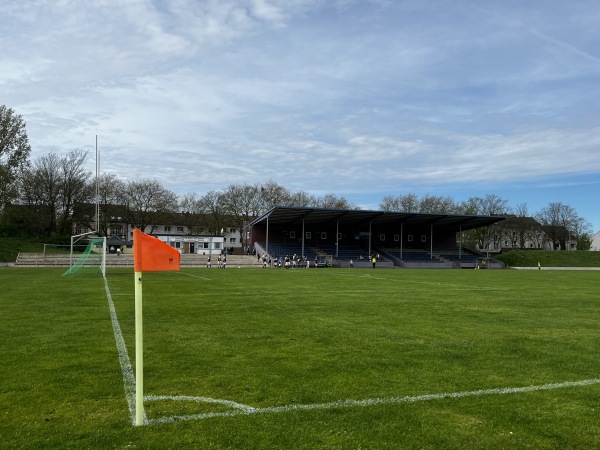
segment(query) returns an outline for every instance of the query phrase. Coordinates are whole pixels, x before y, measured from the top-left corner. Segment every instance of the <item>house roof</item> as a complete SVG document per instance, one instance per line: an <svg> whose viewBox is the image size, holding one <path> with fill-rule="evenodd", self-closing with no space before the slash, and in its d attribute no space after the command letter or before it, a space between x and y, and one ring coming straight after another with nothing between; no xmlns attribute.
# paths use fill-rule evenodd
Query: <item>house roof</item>
<svg viewBox="0 0 600 450"><path fill-rule="evenodd" d="M109 246L114 245L112 246L132 245L132 242L123 240L117 236L113 235L106 239L106 244Z"/></svg>
<svg viewBox="0 0 600 450"><path fill-rule="evenodd" d="M467 230L491 225L505 219L505 216L485 216L429 213L419 213L360 210L313 208L277 206L250 223L250 226L259 226L266 225L267 221L271 225L301 224L303 220L305 224L317 224L337 221L341 224L352 225L365 225L371 223L376 225L383 224L406 224L418 226L440 226L450 230Z"/></svg>

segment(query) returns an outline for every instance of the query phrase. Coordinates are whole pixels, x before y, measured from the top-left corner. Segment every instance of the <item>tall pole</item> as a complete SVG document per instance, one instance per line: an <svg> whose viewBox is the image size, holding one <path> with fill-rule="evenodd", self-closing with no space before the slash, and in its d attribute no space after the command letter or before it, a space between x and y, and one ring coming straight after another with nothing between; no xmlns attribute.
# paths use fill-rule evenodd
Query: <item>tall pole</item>
<svg viewBox="0 0 600 450"><path fill-rule="evenodd" d="M144 425L144 402L143 367L143 339L142 298L142 272L134 272L135 280L135 348L136 358L135 362L136 368L136 425Z"/></svg>
<svg viewBox="0 0 600 450"><path fill-rule="evenodd" d="M304 259L305 254L304 249L305 230L305 220L303 216L302 223L302 239L301 244L302 242L301 255Z"/></svg>
<svg viewBox="0 0 600 450"><path fill-rule="evenodd" d="M337 220L336 225L336 258L340 257L339 256L339 220Z"/></svg>
<svg viewBox="0 0 600 450"><path fill-rule="evenodd" d="M96 134L96 192L96 209L95 213L96 217L96 233L99 233L99 217L100 213L99 200L100 202L99 195L99 175L100 163L98 147L98 137Z"/></svg>
<svg viewBox="0 0 600 450"><path fill-rule="evenodd" d="M459 228L459 260L461 259L462 247L462 225L460 225Z"/></svg>
<svg viewBox="0 0 600 450"><path fill-rule="evenodd" d="M433 259L433 224L431 224L430 227L430 259Z"/></svg>
<svg viewBox="0 0 600 450"><path fill-rule="evenodd" d="M269 216L267 216L266 225L266 253L268 257L269 255Z"/></svg>
<svg viewBox="0 0 600 450"><path fill-rule="evenodd" d="M371 256L371 242L372 226L372 222L373 221L369 222L369 239L368 252L370 258Z"/></svg>
<svg viewBox="0 0 600 450"><path fill-rule="evenodd" d="M401 227L400 242L400 259L402 262L403 258L403 223L401 223Z"/></svg>

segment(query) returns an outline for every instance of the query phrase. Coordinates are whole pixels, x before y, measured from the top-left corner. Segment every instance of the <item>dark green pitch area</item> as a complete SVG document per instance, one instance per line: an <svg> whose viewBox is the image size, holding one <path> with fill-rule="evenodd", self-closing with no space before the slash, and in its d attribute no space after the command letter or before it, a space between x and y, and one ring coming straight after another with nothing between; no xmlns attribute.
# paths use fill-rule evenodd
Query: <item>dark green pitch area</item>
<svg viewBox="0 0 600 450"><path fill-rule="evenodd" d="M539 271L327 269L184 269L180 272L144 273L145 395L172 397L145 401L150 426L133 427L103 279L94 272L62 278L64 270L0 268L0 448L107 448L394 449L533 448L537 449L600 448L600 273L595 271ZM134 319L134 276L132 270L108 270L107 281L131 362L135 366ZM246 415L226 400L261 412ZM182 396L213 399L221 403L190 401ZM527 388L519 392L489 390L499 388ZM471 395L454 397L441 395L466 392ZM568 386L563 383L582 381L589 384ZM553 383L554 389L534 390Z"/></svg>

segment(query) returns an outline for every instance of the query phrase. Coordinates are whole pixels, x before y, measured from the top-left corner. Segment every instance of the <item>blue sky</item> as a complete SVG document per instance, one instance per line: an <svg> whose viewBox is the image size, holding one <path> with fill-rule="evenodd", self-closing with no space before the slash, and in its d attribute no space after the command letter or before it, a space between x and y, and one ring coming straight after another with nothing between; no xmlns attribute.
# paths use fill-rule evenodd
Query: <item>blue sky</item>
<svg viewBox="0 0 600 450"><path fill-rule="evenodd" d="M595 0L554 1L424 0L389 1L381 0L175 0L171 1L131 0L36 0L0 3L0 101L25 117L34 159L49 152L65 153L75 149L90 150L89 170L94 170L95 138L97 134L103 171L127 179L155 178L178 194L224 189L228 184L273 180L293 191L301 190L317 195L333 193L367 209L376 209L384 196L414 193L450 196L459 202L473 196L498 195L514 206L526 203L532 215L552 202L568 203L600 232L600 3Z"/></svg>

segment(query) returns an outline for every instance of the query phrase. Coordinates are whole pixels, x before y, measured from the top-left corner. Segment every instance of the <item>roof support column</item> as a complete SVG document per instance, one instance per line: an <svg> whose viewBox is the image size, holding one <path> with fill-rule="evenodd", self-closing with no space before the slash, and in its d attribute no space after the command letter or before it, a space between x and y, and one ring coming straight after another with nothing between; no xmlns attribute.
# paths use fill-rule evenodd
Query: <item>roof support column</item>
<svg viewBox="0 0 600 450"><path fill-rule="evenodd" d="M269 216L267 216L266 225L266 251L267 257L269 254Z"/></svg>
<svg viewBox="0 0 600 450"><path fill-rule="evenodd" d="M301 249L301 255L303 259L305 255L304 251L305 233L305 220L303 217L302 222L302 230Z"/></svg>
<svg viewBox="0 0 600 450"><path fill-rule="evenodd" d="M460 225L459 228L459 260L461 259L462 245L462 225Z"/></svg>
<svg viewBox="0 0 600 450"><path fill-rule="evenodd" d="M368 253L370 257L371 255L371 249L372 231L372 221L370 221L369 224L369 244Z"/></svg>
<svg viewBox="0 0 600 450"><path fill-rule="evenodd" d="M431 224L430 227L430 258L432 261L433 257L433 224Z"/></svg>
<svg viewBox="0 0 600 450"><path fill-rule="evenodd" d="M336 223L336 259L338 258L339 254L339 220L337 220Z"/></svg>
<svg viewBox="0 0 600 450"><path fill-rule="evenodd" d="M400 259L402 262L403 258L403 223L401 223L400 243Z"/></svg>

